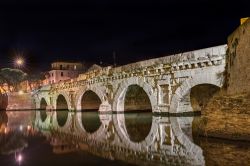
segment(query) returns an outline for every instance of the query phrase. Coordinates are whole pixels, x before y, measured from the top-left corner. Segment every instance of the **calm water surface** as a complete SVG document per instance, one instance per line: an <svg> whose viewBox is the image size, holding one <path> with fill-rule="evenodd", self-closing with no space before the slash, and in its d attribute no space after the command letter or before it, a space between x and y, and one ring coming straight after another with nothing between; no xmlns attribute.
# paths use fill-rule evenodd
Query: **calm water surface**
<svg viewBox="0 0 250 166"><path fill-rule="evenodd" d="M2 111L0 114L0 166L17 165L61 165L120 165L189 165L250 165L250 144L248 143L215 139L210 139L198 137L194 137L195 133L192 132L194 118L200 117L179 117L157 116L150 113L103 114L99 114L95 111L91 112L79 112L57 111L53 112L37 111L10 111L6 112Z"/></svg>

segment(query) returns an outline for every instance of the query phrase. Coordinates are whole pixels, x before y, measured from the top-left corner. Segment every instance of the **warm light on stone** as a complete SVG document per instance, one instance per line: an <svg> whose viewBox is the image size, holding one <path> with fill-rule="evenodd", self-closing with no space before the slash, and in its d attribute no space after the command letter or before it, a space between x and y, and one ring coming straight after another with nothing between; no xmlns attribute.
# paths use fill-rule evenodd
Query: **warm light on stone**
<svg viewBox="0 0 250 166"><path fill-rule="evenodd" d="M241 18L240 21L241 25L246 22L249 18L250 17L244 17L246 18Z"/></svg>

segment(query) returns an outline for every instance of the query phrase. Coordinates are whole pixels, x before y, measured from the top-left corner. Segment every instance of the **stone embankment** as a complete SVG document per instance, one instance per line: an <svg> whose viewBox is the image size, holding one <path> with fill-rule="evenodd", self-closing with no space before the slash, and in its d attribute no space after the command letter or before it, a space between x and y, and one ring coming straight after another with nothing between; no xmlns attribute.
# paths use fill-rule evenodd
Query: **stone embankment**
<svg viewBox="0 0 250 166"><path fill-rule="evenodd" d="M6 109L9 110L30 110L35 109L35 104L31 93L23 93L13 92L8 94L8 105Z"/></svg>
<svg viewBox="0 0 250 166"><path fill-rule="evenodd" d="M250 95L230 96L224 96L218 93L209 103L202 113L202 116L198 123L200 125L194 125L198 128L194 129L201 135L211 137L227 139L235 140L239 140L250 141Z"/></svg>

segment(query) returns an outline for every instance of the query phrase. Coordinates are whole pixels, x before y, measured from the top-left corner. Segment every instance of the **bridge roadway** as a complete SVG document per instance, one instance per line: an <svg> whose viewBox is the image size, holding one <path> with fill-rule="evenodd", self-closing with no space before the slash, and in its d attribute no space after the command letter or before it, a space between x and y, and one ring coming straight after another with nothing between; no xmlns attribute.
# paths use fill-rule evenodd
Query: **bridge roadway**
<svg viewBox="0 0 250 166"><path fill-rule="evenodd" d="M110 67L105 67L100 70L96 70L81 74L78 78L56 84L45 86L38 90L33 96L37 109L41 109L48 108L56 110L57 109L79 110L88 109L99 109L100 112L108 112L112 111L117 112L122 112L126 110L125 106L130 104L130 108L135 110L148 109L149 107L145 106L146 100L142 99L142 104L140 104L139 97L133 101L133 99L126 103L126 96L134 97L132 94L128 94L129 88L133 86L138 91L143 91L138 94L141 94L145 93L149 101L150 107L154 113L174 113L193 112L190 101L190 93L192 88L199 85L213 85L218 87L222 87L223 81L223 73L225 66L225 60L227 45L222 45L214 47L177 54L130 64L114 68Z"/></svg>

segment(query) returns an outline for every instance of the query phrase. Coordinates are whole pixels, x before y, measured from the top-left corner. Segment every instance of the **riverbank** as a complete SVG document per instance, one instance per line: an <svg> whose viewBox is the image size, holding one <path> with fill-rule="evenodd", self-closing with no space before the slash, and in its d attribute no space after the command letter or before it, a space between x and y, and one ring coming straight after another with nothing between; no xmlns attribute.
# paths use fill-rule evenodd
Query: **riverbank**
<svg viewBox="0 0 250 166"><path fill-rule="evenodd" d="M210 137L227 139L232 140L250 141L250 95L227 96L225 95L218 94L212 98L204 110L202 110L202 115L200 119L195 121L193 129L199 135Z"/></svg>

